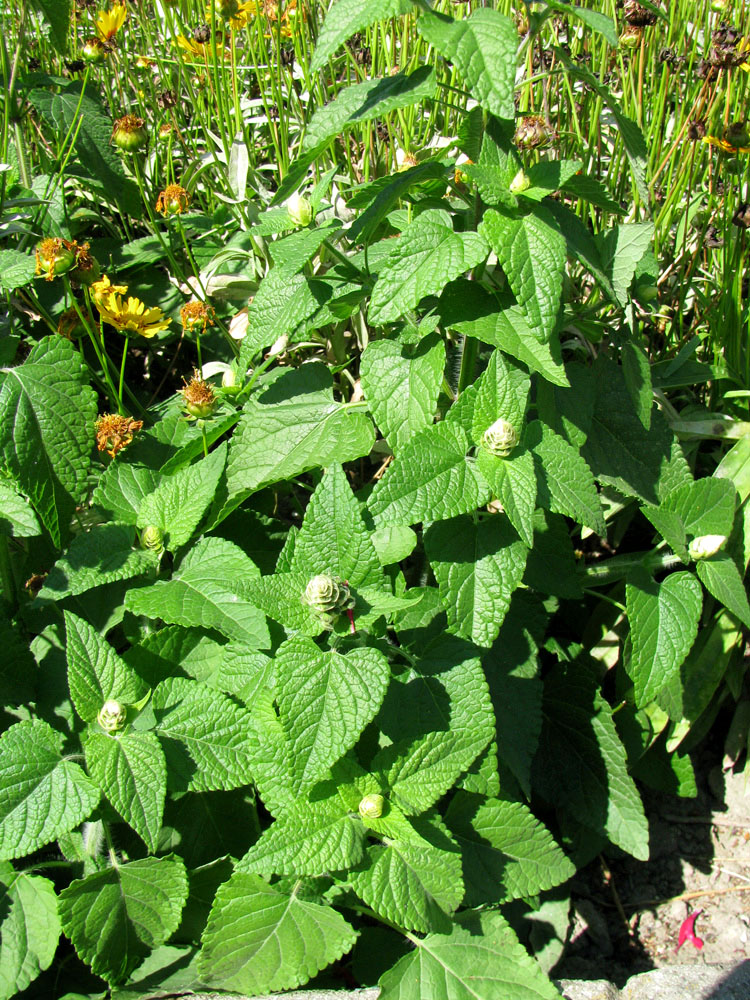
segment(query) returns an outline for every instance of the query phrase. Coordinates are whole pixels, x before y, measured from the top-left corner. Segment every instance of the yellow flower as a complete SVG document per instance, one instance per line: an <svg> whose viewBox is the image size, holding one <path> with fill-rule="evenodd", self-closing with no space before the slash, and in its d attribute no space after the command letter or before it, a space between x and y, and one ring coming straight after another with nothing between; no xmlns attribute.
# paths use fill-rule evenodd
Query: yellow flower
<svg viewBox="0 0 750 1000"><path fill-rule="evenodd" d="M190 196L186 189L179 185L175 184L170 184L163 190L159 194L155 207L156 210L165 216L172 214L181 214L188 209L190 202Z"/></svg>
<svg viewBox="0 0 750 1000"><path fill-rule="evenodd" d="M127 286L117 285L113 285L107 275L103 275L100 279L94 282L90 287L92 296L95 300L99 298L104 298L107 294L112 293L125 294L127 291Z"/></svg>
<svg viewBox="0 0 750 1000"><path fill-rule="evenodd" d="M94 302L103 320L120 331L128 333L134 332L145 338L150 338L170 325L171 319L164 317L162 310L158 307L147 308L143 302L137 298L129 296L125 302L122 297L128 289L122 286L110 286L117 289L93 293Z"/></svg>
<svg viewBox="0 0 750 1000"><path fill-rule="evenodd" d="M716 147L729 154L744 153L750 153L750 146L734 146L725 139L714 136L705 136L701 141L705 143Z"/></svg>
<svg viewBox="0 0 750 1000"><path fill-rule="evenodd" d="M189 61L205 61L211 58L212 54L212 50L210 44L203 44L179 34L176 39L176 44L184 50L183 56ZM217 40L217 56L221 59L227 58L227 53L225 49L219 45Z"/></svg>
<svg viewBox="0 0 750 1000"><path fill-rule="evenodd" d="M143 428L143 422L117 414L106 414L98 418L95 426L97 447L99 451L106 451L113 458L123 449L132 443L133 435Z"/></svg>
<svg viewBox="0 0 750 1000"><path fill-rule="evenodd" d="M105 42L110 42L123 25L127 17L127 10L123 2L116 2L110 11L101 10L98 14L96 21L97 32L101 40Z"/></svg>
<svg viewBox="0 0 750 1000"><path fill-rule="evenodd" d="M253 15L257 13L257 5L251 0L247 2L239 2L239 0L215 0L213 5L217 18L222 18L227 25L233 30L239 30L243 28ZM207 3L206 8L206 21L210 24L212 15L212 3Z"/></svg>

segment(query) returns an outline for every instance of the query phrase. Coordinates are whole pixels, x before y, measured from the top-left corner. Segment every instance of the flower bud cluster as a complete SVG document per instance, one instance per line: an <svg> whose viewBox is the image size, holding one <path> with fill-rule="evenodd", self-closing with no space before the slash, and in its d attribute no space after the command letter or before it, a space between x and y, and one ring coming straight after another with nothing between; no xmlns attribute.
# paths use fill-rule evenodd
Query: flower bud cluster
<svg viewBox="0 0 750 1000"><path fill-rule="evenodd" d="M485 430L482 436L482 444L485 449L497 457L507 457L519 443L519 435L514 426L507 420L500 418Z"/></svg>
<svg viewBox="0 0 750 1000"><path fill-rule="evenodd" d="M125 725L127 718L127 711L126 707L114 699L110 699L103 704L97 716L97 722L105 732L112 733L121 730Z"/></svg>
<svg viewBox="0 0 750 1000"><path fill-rule="evenodd" d="M328 574L319 574L309 580L301 598L302 602L318 613L325 622L327 627L332 627L334 618L353 607L354 603L348 584Z"/></svg>

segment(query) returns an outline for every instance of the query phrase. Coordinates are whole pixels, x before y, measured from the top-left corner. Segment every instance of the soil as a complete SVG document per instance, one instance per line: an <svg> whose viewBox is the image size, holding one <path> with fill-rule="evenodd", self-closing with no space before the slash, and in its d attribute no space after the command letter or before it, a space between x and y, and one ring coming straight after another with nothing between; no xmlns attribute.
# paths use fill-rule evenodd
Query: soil
<svg viewBox="0 0 750 1000"><path fill-rule="evenodd" d="M697 799L682 799L661 794L644 795L650 827L651 859L645 863L623 856L607 860L607 872L599 861L580 872L575 881L573 895L575 920L563 958L552 971L555 978L607 979L621 987L631 975L671 964L736 964L750 957L750 767L741 772L722 771L721 761L707 751L696 764L699 792ZM681 924L695 910L702 910L695 923L695 933L704 943L700 950L688 940L677 950Z"/></svg>

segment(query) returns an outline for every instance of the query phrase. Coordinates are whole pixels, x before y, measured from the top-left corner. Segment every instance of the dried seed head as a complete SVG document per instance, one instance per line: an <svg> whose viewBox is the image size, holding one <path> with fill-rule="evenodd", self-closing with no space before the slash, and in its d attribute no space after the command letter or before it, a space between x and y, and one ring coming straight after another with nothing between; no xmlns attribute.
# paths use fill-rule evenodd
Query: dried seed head
<svg viewBox="0 0 750 1000"><path fill-rule="evenodd" d="M210 384L204 381L196 368L190 381L180 391L183 396L186 411L189 415L198 419L206 419L213 413L217 405L217 398Z"/></svg>
<svg viewBox="0 0 750 1000"><path fill-rule="evenodd" d="M175 184L170 184L165 189L160 192L156 202L155 209L165 216L185 213L189 207L190 203L190 196L187 190L182 186Z"/></svg>
<svg viewBox="0 0 750 1000"><path fill-rule="evenodd" d="M195 28L193 32L193 40L199 44L204 45L210 41L211 35L211 29L208 24L204 24Z"/></svg>
<svg viewBox="0 0 750 1000"><path fill-rule="evenodd" d="M200 333L204 333L208 325L214 325L215 314L213 308L204 302L194 300L182 306L180 312L183 328L187 333L196 330Z"/></svg>
<svg viewBox="0 0 750 1000"><path fill-rule="evenodd" d="M134 152L145 147L148 143L148 131L145 124L145 120L134 114L127 114L114 121L111 139L112 143L125 152Z"/></svg>
<svg viewBox="0 0 750 1000"><path fill-rule="evenodd" d="M36 275L45 274L45 279L51 281L56 276L69 272L75 264L75 252L78 244L56 237L54 238L45 238L38 243L35 251L36 261Z"/></svg>
<svg viewBox="0 0 750 1000"><path fill-rule="evenodd" d="M687 134L688 138L692 141L698 141L704 138L706 135L707 130L705 121L701 120L693 120L688 127Z"/></svg>
<svg viewBox="0 0 750 1000"><path fill-rule="evenodd" d="M113 458L122 450L131 444L134 436L143 426L143 422L117 414L105 414L98 418L96 425L96 439L97 447L100 452L105 451Z"/></svg>
<svg viewBox="0 0 750 1000"><path fill-rule="evenodd" d="M166 110L176 106L178 102L178 95L174 89L168 89L161 92L157 95L157 104L162 110Z"/></svg>
<svg viewBox="0 0 750 1000"><path fill-rule="evenodd" d="M739 228L744 229L750 229L750 203L746 202L741 202L737 207L732 218L732 223Z"/></svg>
<svg viewBox="0 0 750 1000"><path fill-rule="evenodd" d="M650 26L656 23L658 15L635 0L625 0L623 7L623 16L628 25L639 27L643 27Z"/></svg>
<svg viewBox="0 0 750 1000"><path fill-rule="evenodd" d="M58 322L57 329L58 335L62 336L71 341L80 339L86 332L75 307L70 307L62 313Z"/></svg>
<svg viewBox="0 0 750 1000"><path fill-rule="evenodd" d="M90 253L90 244L87 242L80 246L76 246L74 251L75 257L75 265L70 274L71 279L83 285L90 286L95 282L99 280L101 276L101 269L99 264L95 257Z"/></svg>
<svg viewBox="0 0 750 1000"><path fill-rule="evenodd" d="M556 130L546 123L542 115L525 115L517 120L514 141L518 148L528 150L547 147L557 141L558 137Z"/></svg>

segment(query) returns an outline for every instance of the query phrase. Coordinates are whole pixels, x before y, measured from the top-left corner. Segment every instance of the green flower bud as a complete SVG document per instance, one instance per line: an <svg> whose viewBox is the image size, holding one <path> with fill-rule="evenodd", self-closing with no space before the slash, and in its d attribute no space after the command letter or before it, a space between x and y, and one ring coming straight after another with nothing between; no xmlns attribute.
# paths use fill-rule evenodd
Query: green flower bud
<svg viewBox="0 0 750 1000"><path fill-rule="evenodd" d="M309 580L302 597L302 601L323 616L329 616L333 617L353 606L353 602L349 588L344 582L337 579L328 574L320 574Z"/></svg>
<svg viewBox="0 0 750 1000"><path fill-rule="evenodd" d="M132 153L145 147L148 143L148 131L144 120L133 114L127 114L114 121L111 139L112 143L123 151Z"/></svg>
<svg viewBox="0 0 750 1000"><path fill-rule="evenodd" d="M531 185L531 181L527 174L523 170L519 170L511 182L509 190L514 195L520 194L527 190Z"/></svg>
<svg viewBox="0 0 750 1000"><path fill-rule="evenodd" d="M161 529L153 525L149 525L142 530L140 542L141 548L154 551L158 553L163 550L164 533Z"/></svg>
<svg viewBox="0 0 750 1000"><path fill-rule="evenodd" d="M700 560L707 559L719 552L724 546L727 540L727 536L721 535L703 535L695 538L688 544L688 553L693 560Z"/></svg>
<svg viewBox="0 0 750 1000"><path fill-rule="evenodd" d="M485 449L497 457L507 457L519 442L519 434L509 421L500 418L484 431L482 438L482 444Z"/></svg>
<svg viewBox="0 0 750 1000"><path fill-rule="evenodd" d="M107 56L107 50L103 42L97 37L90 37L84 43L82 47L81 54L82 58L87 62L93 65L101 64Z"/></svg>
<svg viewBox="0 0 750 1000"><path fill-rule="evenodd" d="M36 275L45 274L46 280L51 280L55 277L69 272L75 266L75 245L64 239L54 237L42 239L37 245L35 250L36 262Z"/></svg>
<svg viewBox="0 0 750 1000"><path fill-rule="evenodd" d="M357 809L364 819L376 819L381 817L383 813L385 802L383 795L379 794L368 794L362 798Z"/></svg>
<svg viewBox="0 0 750 1000"><path fill-rule="evenodd" d="M304 227L310 224L313 216L313 212L311 204L309 200L295 193L288 200L286 204L287 210L292 221L297 226Z"/></svg>
<svg viewBox="0 0 750 1000"><path fill-rule="evenodd" d="M625 48L635 49L640 46L643 35L643 28L632 25L626 25L623 29L619 37L619 44Z"/></svg>
<svg viewBox="0 0 750 1000"><path fill-rule="evenodd" d="M97 716L97 722L106 732L111 733L122 729L126 723L127 715L127 708L117 701L112 699L106 701L101 708Z"/></svg>

